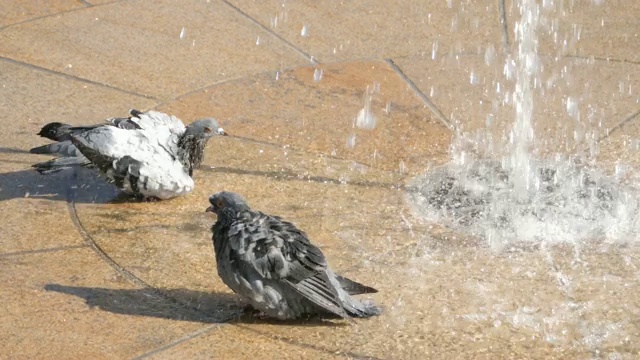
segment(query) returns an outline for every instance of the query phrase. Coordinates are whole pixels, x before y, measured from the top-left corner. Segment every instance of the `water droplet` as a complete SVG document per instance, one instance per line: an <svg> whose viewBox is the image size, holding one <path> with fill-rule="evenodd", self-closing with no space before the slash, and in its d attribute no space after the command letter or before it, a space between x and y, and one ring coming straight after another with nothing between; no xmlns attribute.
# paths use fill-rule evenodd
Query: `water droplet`
<svg viewBox="0 0 640 360"><path fill-rule="evenodd" d="M186 34L186 28L184 27L182 27L179 37L180 39L184 39L184 38Z"/></svg>
<svg viewBox="0 0 640 360"><path fill-rule="evenodd" d="M506 62L503 69L503 73L505 76L507 80L511 80L515 77L516 67L515 62L513 59L509 58Z"/></svg>
<svg viewBox="0 0 640 360"><path fill-rule="evenodd" d="M309 29L307 25L303 25L302 30L301 28L301 33L300 33L302 37L308 37L309 35Z"/></svg>
<svg viewBox="0 0 640 360"><path fill-rule="evenodd" d="M314 80L314 81L318 82L322 79L323 75L323 70L319 68L316 68L314 71L314 76L313 74Z"/></svg>
<svg viewBox="0 0 640 360"><path fill-rule="evenodd" d="M346 144L347 148L353 149L355 147L356 143L356 136L354 133L347 138L347 140Z"/></svg>
<svg viewBox="0 0 640 360"><path fill-rule="evenodd" d="M370 108L365 107L359 111L356 117L356 126L360 128L370 130L375 128L376 122L375 116L371 112Z"/></svg>
<svg viewBox="0 0 640 360"><path fill-rule="evenodd" d="M579 105L577 100L573 97L569 96L566 100L566 110L567 112L572 118L577 119L579 118Z"/></svg>
<svg viewBox="0 0 640 360"><path fill-rule="evenodd" d="M256 45L260 45L260 36L258 36L256 40Z"/></svg>
<svg viewBox="0 0 640 360"><path fill-rule="evenodd" d="M275 80L279 80L280 78L280 72L278 71L276 71Z"/></svg>
<svg viewBox="0 0 640 360"><path fill-rule="evenodd" d="M470 76L470 84L475 85L479 84L480 81L478 76L475 72L471 71Z"/></svg>
<svg viewBox="0 0 640 360"><path fill-rule="evenodd" d="M372 99L374 94L380 91L380 83L374 83L373 86L367 86L364 96L364 106L358 113L355 120L355 125L360 128L370 130L375 128L376 124L376 119L372 111Z"/></svg>
<svg viewBox="0 0 640 360"><path fill-rule="evenodd" d="M494 46L493 45L489 45L485 50L484 59L486 65L491 65L495 59L496 55L496 50Z"/></svg>
<svg viewBox="0 0 640 360"><path fill-rule="evenodd" d="M436 58L438 47L438 42L439 41L435 40L432 45L432 60L435 60Z"/></svg>
<svg viewBox="0 0 640 360"><path fill-rule="evenodd" d="M407 168L404 162L405 161L400 161L399 166L399 170L400 174L405 174L407 172Z"/></svg>

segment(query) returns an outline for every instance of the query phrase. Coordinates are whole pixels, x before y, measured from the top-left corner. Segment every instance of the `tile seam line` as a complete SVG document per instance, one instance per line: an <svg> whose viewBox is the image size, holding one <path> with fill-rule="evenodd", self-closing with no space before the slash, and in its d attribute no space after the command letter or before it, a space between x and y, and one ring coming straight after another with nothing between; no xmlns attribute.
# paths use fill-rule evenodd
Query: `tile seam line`
<svg viewBox="0 0 640 360"><path fill-rule="evenodd" d="M252 328L244 324L237 324L231 324L231 325L259 335L288 345L305 349L310 349L327 354L337 355L344 358L359 360L387 360L383 358L355 353L350 351L336 350L328 349L320 346L298 341L294 339L279 335L271 335L257 329Z"/></svg>
<svg viewBox="0 0 640 360"><path fill-rule="evenodd" d="M19 256L37 254L56 252L68 250L72 250L77 249L86 248L89 246L86 244L81 244L77 245L73 245L61 246L49 248L38 249L32 250L26 250L13 252L5 253L0 254L0 258L6 258L15 256Z"/></svg>
<svg viewBox="0 0 640 360"><path fill-rule="evenodd" d="M251 22L270 34L291 48L304 57L313 64L320 64L316 57L310 54L298 47L282 36L278 34L271 29L260 22L238 7L231 3L227 0L221 0L221 1L239 14L246 18Z"/></svg>
<svg viewBox="0 0 640 360"><path fill-rule="evenodd" d="M568 58L584 60L588 60L592 57L594 60L602 62L612 62L619 63L636 65L640 65L640 61L631 60L614 58L612 57L591 56L577 55L564 55L564 57Z"/></svg>
<svg viewBox="0 0 640 360"><path fill-rule="evenodd" d="M158 298L179 306L187 310L201 315L204 321L209 315L198 309L185 304L165 294L148 284L143 280L120 265L107 254L94 240L82 224L77 212L73 198L73 192L70 186L67 190L67 205L70 217L76 229L88 247L89 247L106 263L119 274L135 285L147 290ZM216 323L205 327L159 347L134 358L136 359L143 359L205 334L221 326L229 324L236 317L232 316Z"/></svg>
<svg viewBox="0 0 640 360"><path fill-rule="evenodd" d="M176 346L189 341L197 338L206 334L211 331L218 329L220 326L229 324L226 322L222 323L210 325L196 331L190 333L182 337L152 350L146 352L140 355L133 357L132 360L139 360L146 359L155 355L159 354Z"/></svg>
<svg viewBox="0 0 640 360"><path fill-rule="evenodd" d="M456 131L455 127L445 115L441 111L431 100L428 96L421 91L418 87L404 72L396 63L393 59L389 58L384 60L394 71L413 91L423 103L423 104L427 106L440 122L451 131Z"/></svg>
<svg viewBox="0 0 640 360"><path fill-rule="evenodd" d="M136 92L124 89L108 84L68 74L32 64L0 55L0 60L34 70L54 75L92 85L120 92L121 93L140 97L157 102L160 102L159 98L150 95L138 93Z"/></svg>
<svg viewBox="0 0 640 360"><path fill-rule="evenodd" d="M377 62L384 63L384 59L374 58L354 58L352 59L348 59L332 62L322 63L318 62L310 64L306 62L302 64L292 65L273 70L273 69L255 72L250 74L219 80L193 90L189 90L174 97L164 100L158 100L158 103L151 109L156 109L158 108L179 100L185 97L222 85L232 82L247 79L252 79L260 76L278 72L282 73L306 67L321 66L330 66L335 64L350 63L350 62L363 61Z"/></svg>
<svg viewBox="0 0 640 360"><path fill-rule="evenodd" d="M507 25L507 20L505 0L498 0L499 13L503 47L505 52L508 53L510 52L510 43Z"/></svg>
<svg viewBox="0 0 640 360"><path fill-rule="evenodd" d="M599 143L608 138L615 132L621 129L625 125L630 122L634 120L640 116L640 109L638 109L638 110L628 116L606 131L606 133L602 136L598 138L596 142Z"/></svg>
<svg viewBox="0 0 640 360"><path fill-rule="evenodd" d="M161 291L152 286L119 264L108 255L95 241L82 224L77 212L73 198L73 189L67 188L67 205L71 221L81 237L85 242L102 260L119 274L135 285L147 290L157 297L164 300L172 303L202 316L203 320L209 318L207 314L200 310L183 303L178 300L166 295Z"/></svg>
<svg viewBox="0 0 640 360"><path fill-rule="evenodd" d="M16 26L47 18L65 14L84 10L92 8L104 6L125 1L123 0L117 0L109 2L98 4L91 4L86 1L81 0L78 2L84 6L77 8L59 12L39 16L3 26L0 26L0 32L6 29Z"/></svg>

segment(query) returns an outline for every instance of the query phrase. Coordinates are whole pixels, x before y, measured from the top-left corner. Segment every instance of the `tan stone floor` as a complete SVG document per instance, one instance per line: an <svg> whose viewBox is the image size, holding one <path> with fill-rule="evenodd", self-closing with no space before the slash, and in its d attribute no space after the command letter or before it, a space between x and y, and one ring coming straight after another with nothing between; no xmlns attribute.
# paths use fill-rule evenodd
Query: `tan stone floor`
<svg viewBox="0 0 640 360"><path fill-rule="evenodd" d="M314 359L337 358L371 359L574 358L636 359L640 354L640 249L633 244L584 246L578 264L570 247L496 254L484 243L414 217L401 188L414 176L447 161L454 128L472 131L485 127L491 113L490 131L499 134L512 123L513 109L501 103L514 84L502 76L506 57L515 50L513 26L520 17L513 1L427 1L141 0L0 0L0 253L0 359ZM636 0L546 1L539 46L546 84L545 99L536 105L536 130L551 151L567 151L561 146L576 130L599 129L599 159L604 169L622 163L640 167L640 3ZM241 192L254 207L293 220L321 246L335 270L381 290L371 298L385 307L384 315L354 323L261 321L238 316L243 305L216 277L209 229L215 217L204 213L208 195L223 189ZM47 122L96 123L109 116L124 115L130 107L171 112L188 122L200 116L215 116L232 136L208 144L205 164L196 173L196 191L183 198L154 203L114 203L117 191L87 170L42 177L29 166L46 158L27 153L43 140L34 134ZM372 130L356 128L353 121L368 100L377 123ZM582 119L579 123L565 111L568 97L579 101Z"/></svg>

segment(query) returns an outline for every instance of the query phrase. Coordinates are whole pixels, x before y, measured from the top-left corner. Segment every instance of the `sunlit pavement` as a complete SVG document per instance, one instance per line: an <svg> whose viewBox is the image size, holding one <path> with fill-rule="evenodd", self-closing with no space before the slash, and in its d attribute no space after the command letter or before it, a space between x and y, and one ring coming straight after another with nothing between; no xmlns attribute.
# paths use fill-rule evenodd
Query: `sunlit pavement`
<svg viewBox="0 0 640 360"><path fill-rule="evenodd" d="M0 358L19 359L50 358L264 359L303 358L423 359L432 358L636 358L640 352L639 248L632 244L587 244L577 249L566 244L541 251L539 244L525 249L497 252L483 241L419 219L407 201L407 186L413 177L448 161L454 128L470 132L488 126L499 135L512 123L514 108L495 99L514 87L504 74L506 60L516 49L513 28L520 15L512 1L351 1L81 1L63 0L39 2L0 0L0 216L0 296L2 300ZM609 170L620 163L638 167L640 63L640 1L598 1L546 2L539 48L548 93L536 100L536 135L549 140L573 135L577 129L599 127L599 166ZM381 291L371 297L385 309L383 316L354 322L285 322L257 320L242 314L243 303L217 279L209 229L215 217L204 212L209 194L225 189L243 194L253 207L298 223L323 250L335 270ZM182 198L154 203L113 202L119 192L89 171L65 172L45 177L31 170L30 164L47 159L27 152L43 140L35 135L45 122L96 123L109 116L125 115L130 107L171 112L187 122L202 116L215 116L231 136L209 142L204 165L195 173L196 191ZM568 152L555 141L549 141L548 151ZM568 103L578 102L582 116L578 121Z"/></svg>

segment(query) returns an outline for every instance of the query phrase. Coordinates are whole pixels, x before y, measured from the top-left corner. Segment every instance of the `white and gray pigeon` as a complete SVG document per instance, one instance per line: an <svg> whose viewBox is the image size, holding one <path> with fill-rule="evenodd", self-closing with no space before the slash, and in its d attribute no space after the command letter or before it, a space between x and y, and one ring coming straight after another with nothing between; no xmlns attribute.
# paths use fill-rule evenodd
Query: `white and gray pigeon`
<svg viewBox="0 0 640 360"><path fill-rule="evenodd" d="M321 250L312 244L305 233L289 222L283 220L279 217L252 210L244 199L238 194L230 192L220 192L210 196L209 201L211 206L206 210L217 214L217 220L211 229L213 233L213 242L218 274L224 283L236 293L249 300L252 307L268 316L282 320L303 318L313 316L343 317L348 319L352 317L368 317L381 314L381 309L371 303L361 302L350 295L376 293L376 289L361 284L336 274L329 268L326 259Z"/></svg>
<svg viewBox="0 0 640 360"><path fill-rule="evenodd" d="M33 165L40 174L52 173L72 166L96 167L112 182L126 193L145 198L167 199L189 193L194 187L193 170L203 162L205 146L210 138L217 135L226 135L215 119L207 118L195 121L186 127L178 117L155 111L141 112L132 108L129 118L111 118L102 124L87 126L75 126L59 123L51 123L44 126L38 135L57 142L30 149L31 153L57 155L55 159Z"/></svg>

